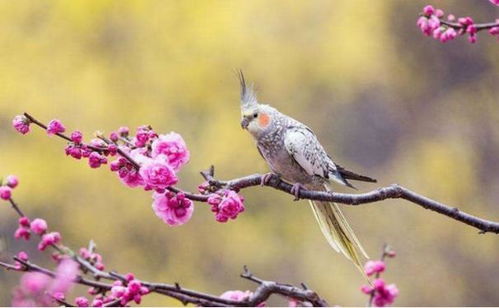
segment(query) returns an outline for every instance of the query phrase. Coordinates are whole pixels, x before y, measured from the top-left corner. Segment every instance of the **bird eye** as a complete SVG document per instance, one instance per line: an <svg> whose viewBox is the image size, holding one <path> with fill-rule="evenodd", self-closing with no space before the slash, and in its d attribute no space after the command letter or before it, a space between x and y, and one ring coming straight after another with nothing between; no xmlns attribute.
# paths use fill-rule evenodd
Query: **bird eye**
<svg viewBox="0 0 499 308"><path fill-rule="evenodd" d="M258 117L258 113L254 113L253 116L255 118L257 118Z"/></svg>

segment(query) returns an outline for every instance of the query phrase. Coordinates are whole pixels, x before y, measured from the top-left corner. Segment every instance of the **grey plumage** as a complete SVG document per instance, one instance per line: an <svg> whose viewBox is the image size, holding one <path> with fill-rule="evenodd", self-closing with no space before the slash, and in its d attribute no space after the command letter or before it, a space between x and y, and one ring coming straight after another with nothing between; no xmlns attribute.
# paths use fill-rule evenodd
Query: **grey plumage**
<svg viewBox="0 0 499 308"><path fill-rule="evenodd" d="M294 119L281 113L271 106L258 103L256 95L252 87L247 86L243 73L239 71L239 76L241 84L241 97L242 127L248 130L255 139L258 150L268 164L272 172L279 175L282 179L293 184L299 183L307 189L327 191L331 182L335 182L346 186L353 187L348 180L354 180L370 182L376 182L374 179L354 173L336 164L326 152L311 129ZM311 206L322 232L331 246L337 251L349 258L362 272L360 255L367 255L346 220L338 205L334 203L312 201Z"/></svg>

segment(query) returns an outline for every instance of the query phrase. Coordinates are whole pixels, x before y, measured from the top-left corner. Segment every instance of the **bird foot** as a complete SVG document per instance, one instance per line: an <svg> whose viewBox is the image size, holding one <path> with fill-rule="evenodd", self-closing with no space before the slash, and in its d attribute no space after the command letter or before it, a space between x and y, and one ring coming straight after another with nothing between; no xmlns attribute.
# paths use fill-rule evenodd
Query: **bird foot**
<svg viewBox="0 0 499 308"><path fill-rule="evenodd" d="M306 188L300 183L294 183L291 189L291 195L292 193L295 197L294 201L296 201L300 200L299 196L301 189L306 190Z"/></svg>
<svg viewBox="0 0 499 308"><path fill-rule="evenodd" d="M261 184L259 185L263 186L267 185L269 183L273 176L277 175L271 172L268 173L267 173L261 176Z"/></svg>

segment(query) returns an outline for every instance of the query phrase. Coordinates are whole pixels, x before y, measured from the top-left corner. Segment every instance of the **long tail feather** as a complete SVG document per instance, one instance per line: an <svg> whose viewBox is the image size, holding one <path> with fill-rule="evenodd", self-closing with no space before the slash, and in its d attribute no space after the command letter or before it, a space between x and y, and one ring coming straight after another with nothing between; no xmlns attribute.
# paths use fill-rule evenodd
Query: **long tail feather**
<svg viewBox="0 0 499 308"><path fill-rule="evenodd" d="M336 203L317 201L310 201L310 202L314 215L318 222L320 228L326 239L333 249L340 252L353 262L356 267L364 274L361 261L361 255L368 258L367 254L365 251L349 225L345 217ZM327 190L327 186L323 189Z"/></svg>

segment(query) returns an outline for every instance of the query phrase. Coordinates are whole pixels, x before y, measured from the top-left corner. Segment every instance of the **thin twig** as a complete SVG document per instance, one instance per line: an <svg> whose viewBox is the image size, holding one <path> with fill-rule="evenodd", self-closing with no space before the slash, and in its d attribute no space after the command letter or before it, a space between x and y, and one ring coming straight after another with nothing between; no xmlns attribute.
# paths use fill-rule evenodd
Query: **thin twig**
<svg viewBox="0 0 499 308"><path fill-rule="evenodd" d="M25 216L24 214L19 207L15 201L11 198L9 198L9 201L12 206L12 207L17 213L20 217L24 217Z"/></svg>

